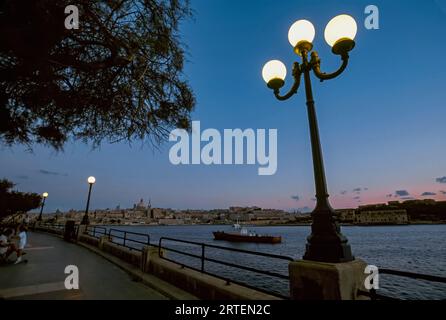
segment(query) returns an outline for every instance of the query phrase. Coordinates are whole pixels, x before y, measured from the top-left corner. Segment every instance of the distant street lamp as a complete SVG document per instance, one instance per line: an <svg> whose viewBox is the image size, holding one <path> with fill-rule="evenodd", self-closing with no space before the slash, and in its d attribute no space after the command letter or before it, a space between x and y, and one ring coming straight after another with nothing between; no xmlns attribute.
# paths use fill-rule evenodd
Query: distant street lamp
<svg viewBox="0 0 446 320"><path fill-rule="evenodd" d="M92 187L96 180L95 177L91 176L87 179L87 181L89 185L89 189L87 201L85 213L82 220L81 224L84 225L88 225L89 223L89 219L88 215L90 200Z"/></svg>
<svg viewBox="0 0 446 320"><path fill-rule="evenodd" d="M277 99L283 101L288 99L298 92L302 73L304 78L310 131L317 204L312 214L312 233L307 239L306 251L303 260L310 260L335 263L352 261L354 259L347 239L341 232L333 210L329 202L320 141L310 76L310 71L314 72L315 76L322 81L335 78L343 72L347 66L349 58L348 54L355 46L354 40L357 30L356 22L351 16L343 14L332 19L327 25L325 31L325 39L332 48L332 52L341 57L342 65L337 71L328 74L320 71L321 61L316 51L312 51L313 47L312 43L315 36L315 29L311 22L304 20L299 20L292 25L288 35L289 41L294 48L295 53L301 57L303 63L295 62L293 68L292 75L294 79L294 84L286 95L280 95L280 89L285 85L286 68L284 64L276 59L265 64L262 73L263 77L269 88L273 90ZM311 55L310 61L308 57L310 51Z"/></svg>
<svg viewBox="0 0 446 320"><path fill-rule="evenodd" d="M45 191L42 195L43 199L40 212L38 219L38 221L41 221L42 219L42 215L45 203L45 201L49 194L46 192Z"/></svg>

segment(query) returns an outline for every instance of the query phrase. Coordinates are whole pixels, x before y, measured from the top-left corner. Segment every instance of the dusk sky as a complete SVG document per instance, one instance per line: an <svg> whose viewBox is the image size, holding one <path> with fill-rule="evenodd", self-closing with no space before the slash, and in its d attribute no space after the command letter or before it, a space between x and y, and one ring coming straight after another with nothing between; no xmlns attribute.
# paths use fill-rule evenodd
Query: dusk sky
<svg viewBox="0 0 446 320"><path fill-rule="evenodd" d="M354 207L364 204L411 198L446 200L446 58L446 1L422 0L399 1L255 0L191 0L196 17L185 22L181 28L182 40L187 45L188 59L185 74L195 93L198 102L191 119L201 121L201 129L214 128L223 133L223 129L278 129L278 165L276 175L260 177L257 173L258 165L172 165L169 160L169 149L174 143L166 142L157 151L136 141L132 144L104 144L96 150L80 142L69 142L62 153L36 144L31 153L24 146L1 147L0 176L16 182L18 190L49 194L44 211L84 209L88 190L87 177L94 174L96 181L92 195L91 209L129 207L143 198L156 207L207 209L234 206L256 206L289 210L314 206L314 185L308 122L303 88L291 100L278 102L262 80L261 71L264 63L272 59L281 59L288 67L286 90L291 85L290 68L297 58L287 39L288 30L294 21L304 19L312 21L316 29L315 48L321 57L323 70L329 72L337 69L340 63L324 40L324 28L332 17L344 13L352 15L358 23L356 47L350 54L350 65L338 79L321 83L313 77L313 86L331 204L336 208ZM380 30L367 30L364 26L365 6L375 4L380 9Z"/></svg>

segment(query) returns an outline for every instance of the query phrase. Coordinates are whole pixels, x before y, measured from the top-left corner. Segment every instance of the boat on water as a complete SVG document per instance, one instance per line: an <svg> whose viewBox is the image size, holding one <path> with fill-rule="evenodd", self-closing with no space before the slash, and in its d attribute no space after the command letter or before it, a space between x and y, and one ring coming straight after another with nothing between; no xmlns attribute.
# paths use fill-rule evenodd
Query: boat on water
<svg viewBox="0 0 446 320"><path fill-rule="evenodd" d="M282 239L281 236L260 235L252 232L248 232L247 228L241 228L240 232L231 232L217 231L213 232L214 238L216 240L220 240L234 242L242 242L263 243L267 243L274 244L281 243Z"/></svg>

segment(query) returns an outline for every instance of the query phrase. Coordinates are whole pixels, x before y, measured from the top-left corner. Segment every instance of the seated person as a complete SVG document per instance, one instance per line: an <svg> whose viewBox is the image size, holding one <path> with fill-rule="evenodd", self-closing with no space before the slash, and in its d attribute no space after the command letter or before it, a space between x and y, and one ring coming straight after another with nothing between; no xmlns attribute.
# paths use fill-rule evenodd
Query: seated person
<svg viewBox="0 0 446 320"><path fill-rule="evenodd" d="M16 251L16 248L14 244L10 242L10 240L12 233L13 233L11 229L5 229L0 236L0 256L1 258L6 260L9 256L11 253Z"/></svg>
<svg viewBox="0 0 446 320"><path fill-rule="evenodd" d="M16 252L17 258L14 264L19 264L22 260L22 256L27 253L23 251L26 245L27 241L26 227L22 225L16 230L19 232L17 236L12 236L13 232L11 229L7 229L0 237L0 244L1 248L0 253L2 258L6 261L13 252ZM18 239L18 246L10 240L15 238Z"/></svg>

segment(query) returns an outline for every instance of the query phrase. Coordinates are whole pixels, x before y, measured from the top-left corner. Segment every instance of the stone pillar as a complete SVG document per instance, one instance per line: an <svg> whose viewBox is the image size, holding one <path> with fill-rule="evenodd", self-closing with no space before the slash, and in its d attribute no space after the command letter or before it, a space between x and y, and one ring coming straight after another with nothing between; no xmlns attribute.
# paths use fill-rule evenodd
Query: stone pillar
<svg viewBox="0 0 446 320"><path fill-rule="evenodd" d="M99 238L98 247L101 251L102 249L103 251L104 243L108 241L108 236L102 236Z"/></svg>
<svg viewBox="0 0 446 320"><path fill-rule="evenodd" d="M88 226L84 225L78 225L78 231L76 237L77 239L75 240L79 241L79 238L83 235L86 230L86 227Z"/></svg>
<svg viewBox="0 0 446 320"><path fill-rule="evenodd" d="M289 264L290 288L290 297L294 300L358 300L358 290L367 291L364 286L364 282L367 276L364 272L367 265L364 261L358 259L353 261L344 263L327 263L305 260L294 261Z"/></svg>
<svg viewBox="0 0 446 320"><path fill-rule="evenodd" d="M148 246L144 246L142 251L141 260L141 270L144 272L150 272L150 261L153 259L159 258L159 249L156 247ZM161 255L165 256L165 254L164 250L161 250Z"/></svg>

